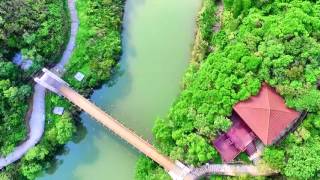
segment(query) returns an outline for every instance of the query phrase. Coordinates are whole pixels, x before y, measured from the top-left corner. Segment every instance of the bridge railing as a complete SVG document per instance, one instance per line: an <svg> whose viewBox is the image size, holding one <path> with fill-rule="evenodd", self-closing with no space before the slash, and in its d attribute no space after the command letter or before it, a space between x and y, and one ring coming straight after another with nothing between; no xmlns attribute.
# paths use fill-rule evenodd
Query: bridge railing
<svg viewBox="0 0 320 180"><path fill-rule="evenodd" d="M94 118L97 122L101 123L105 127L109 129L144 154L152 159L166 169L169 173L173 179L177 180L184 179L189 171L189 168L185 166L181 166L182 163L176 163L169 158L165 155L161 154L157 149L138 135L132 130L128 128L105 112L103 111L94 104L85 98L69 87L69 85L53 73L46 69L44 69L44 75L40 78L35 78L35 81L46 88L68 99L73 103L78 106Z"/></svg>

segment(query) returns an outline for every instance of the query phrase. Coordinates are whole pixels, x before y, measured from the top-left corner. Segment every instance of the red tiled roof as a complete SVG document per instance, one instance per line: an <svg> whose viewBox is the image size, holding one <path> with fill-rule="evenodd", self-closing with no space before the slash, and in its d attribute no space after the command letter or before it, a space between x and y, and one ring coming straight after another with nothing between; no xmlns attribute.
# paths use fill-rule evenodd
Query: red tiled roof
<svg viewBox="0 0 320 180"><path fill-rule="evenodd" d="M277 139L283 130L284 130L291 124L299 117L300 113L286 107L285 103L282 97L277 94L275 90L266 84L263 84L261 89L258 95L250 97L248 100L240 102L234 106L234 109L249 127L260 139L264 144L272 144L275 139Z"/></svg>

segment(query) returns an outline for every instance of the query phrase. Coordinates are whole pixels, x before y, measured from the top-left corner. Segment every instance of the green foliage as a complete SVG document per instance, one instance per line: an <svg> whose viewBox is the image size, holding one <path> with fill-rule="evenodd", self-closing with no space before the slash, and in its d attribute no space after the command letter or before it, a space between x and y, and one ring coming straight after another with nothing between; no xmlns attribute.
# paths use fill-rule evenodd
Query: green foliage
<svg viewBox="0 0 320 180"><path fill-rule="evenodd" d="M248 13L249 9L253 7L259 7L269 2L269 0L223 0L224 4L226 9L231 11L233 13L234 17L238 17L239 15Z"/></svg>
<svg viewBox="0 0 320 180"><path fill-rule="evenodd" d="M235 17L239 16L242 12L247 12L253 5L255 3L251 1L253 0L226 0L222 1L224 2L226 9L231 10L232 10L233 13Z"/></svg>
<svg viewBox="0 0 320 180"><path fill-rule="evenodd" d="M137 169L135 173L135 179L140 180L169 180L171 179L169 175L161 168L154 162L148 158L144 156L141 156L137 162L137 167L143 167L141 168L137 168Z"/></svg>
<svg viewBox="0 0 320 180"><path fill-rule="evenodd" d="M211 39L212 33L213 35L212 28L213 26L216 22L216 17L214 16L216 9L215 2L212 0L204 0L203 5L203 9L199 16L198 21L199 27L198 27L200 30L202 39L205 40Z"/></svg>
<svg viewBox="0 0 320 180"><path fill-rule="evenodd" d="M68 16L66 8L66 1L62 0L37 0L33 1L13 0L6 1L0 1L0 52L7 58L11 58L13 53L21 50L28 54L28 57L35 61L33 65L42 64L40 65L51 63L58 60L64 48L68 34L69 26Z"/></svg>
<svg viewBox="0 0 320 180"><path fill-rule="evenodd" d="M37 0L33 1L15 0L8 0L6 1L0 1L0 103L0 155L4 156L8 154L26 138L27 134L27 128L25 119L29 118L27 111L32 92L30 81L26 81L31 73L39 69L44 65L50 64L58 60L68 38L69 24L68 12L66 8L66 1L62 0ZM47 166L47 162L54 154L57 147L71 139L74 128L70 114L65 114L61 120L46 126L51 131L55 130L55 135L50 142L45 138L35 147L28 152L20 161L8 166L0 175L0 179L35 179L38 174ZM24 57L33 60L33 65L29 72L24 72L15 65L10 62L14 54L21 51Z"/></svg>
<svg viewBox="0 0 320 180"><path fill-rule="evenodd" d="M281 175L290 179L311 179L316 177L320 170L319 151L320 140L319 136L320 118L320 91L316 89L317 81L320 77L319 67L320 47L320 6L319 2L296 0L284 1L280 0L268 1L249 1L243 0L239 1L225 0L224 3L227 9L223 14L223 27L219 33L214 34L210 46L216 46L215 50L203 61L199 67L192 65L186 74L184 81L184 88L165 119L158 121L154 127L155 141L160 150L168 154L173 158L189 164L200 165L209 161L214 162L220 162L218 155L210 143L220 132L225 131L231 124L226 117L230 116L234 104L258 93L262 82L266 82L277 90L284 98L287 105L297 110L309 112L306 120L278 146L273 146L266 149L263 158L270 166L279 170Z"/></svg>
<svg viewBox="0 0 320 180"><path fill-rule="evenodd" d="M69 112L65 112L62 116L53 114L52 111L54 106L61 106L70 108L70 105L64 100L60 97L50 92L46 99L46 127L44 136L38 144L27 152L27 153L18 164L17 166L20 166L19 171L14 174L14 177L21 175L28 179L34 179L46 168L51 164L47 163L54 157L56 152L66 143L71 140L74 134L76 129L73 118Z"/></svg>
<svg viewBox="0 0 320 180"><path fill-rule="evenodd" d="M9 175L8 177L8 175L4 173L0 173L0 180L10 180L11 179Z"/></svg>
<svg viewBox="0 0 320 180"><path fill-rule="evenodd" d="M124 0L112 0L108 1L100 0L91 0L87 1L81 0L76 2L79 12L80 21L81 21L77 39L77 47L68 65L67 71L65 78L72 86L79 90L84 91L98 86L110 78L112 71L120 57L121 49L121 35L120 35ZM76 81L73 76L79 71L85 74L85 79L81 82Z"/></svg>
<svg viewBox="0 0 320 180"><path fill-rule="evenodd" d="M72 121L73 121L72 117L69 113L65 113L59 118L58 122L54 123L54 127L51 127L46 133L46 137L45 135L46 140L47 140L52 143L60 144L62 145L66 143L71 139L73 134L75 130L74 126Z"/></svg>
<svg viewBox="0 0 320 180"><path fill-rule="evenodd" d="M314 176L320 169L320 150L319 137L317 137L317 140L311 141L306 142L303 146L294 146L291 148L287 150L287 155L289 158L286 165L284 169L284 173L286 176L298 178L307 179L314 177Z"/></svg>
<svg viewBox="0 0 320 180"><path fill-rule="evenodd" d="M271 148L266 148L263 153L264 160L273 168L277 169L281 169L285 166L284 163L285 157L285 153L282 151L275 148L269 147Z"/></svg>
<svg viewBox="0 0 320 180"><path fill-rule="evenodd" d="M226 9L231 9L233 5L234 0L223 0L224 6Z"/></svg>
<svg viewBox="0 0 320 180"><path fill-rule="evenodd" d="M183 159L189 164L194 164L198 165L208 161L208 160L212 159L214 155L216 155L215 151L213 149L204 138L194 133L193 133L186 135L180 133L182 132L178 131L174 131L172 136L175 141L176 139L176 147L174 147L170 154L170 156L174 159Z"/></svg>
<svg viewBox="0 0 320 180"><path fill-rule="evenodd" d="M21 85L21 83L17 83L17 85L15 81L10 81L10 79L3 79L0 75L1 80L0 81L0 101L1 99L0 108L0 128L1 132L0 141L0 154L5 155L11 152L15 146L23 140L26 136L26 128L23 119L27 111L27 98L31 95L31 90L30 86L25 85ZM11 76L8 74L4 76Z"/></svg>
<svg viewBox="0 0 320 180"><path fill-rule="evenodd" d="M44 159L47 154L48 156L49 151L43 146L37 146L29 150L27 154L26 154L24 158L26 161L37 160L42 160Z"/></svg>
<svg viewBox="0 0 320 180"><path fill-rule="evenodd" d="M34 163L30 163L26 164L23 164L21 168L21 172L23 176L24 176L28 179L35 179L42 170L42 166L40 164Z"/></svg>
<svg viewBox="0 0 320 180"><path fill-rule="evenodd" d="M194 125L198 130L198 134L199 134L213 140L213 137L215 137L221 133L222 132L226 132L229 128L231 126L231 122L230 119L226 118L223 116L216 116L218 117L210 118L206 117L200 118L198 118Z"/></svg>
<svg viewBox="0 0 320 180"><path fill-rule="evenodd" d="M88 92L92 90L91 88L99 85L110 77L111 69L116 63L116 61L120 55L120 39L121 21L124 2L115 0L107 1L92 1L78 0L77 5L79 14L80 26L79 33L77 37L77 46L67 70L65 77L70 84L82 91ZM62 149L64 144L71 140L76 130L74 119L73 115L78 112L71 104L62 98L50 92L46 97L46 127L44 136L36 146L30 150L17 165L19 167L18 171L9 172L15 177L23 176L22 179L34 179L44 170L50 166L50 162L55 156L58 150ZM78 71L83 72L86 76L83 84L75 81L73 76ZM53 108L57 106L61 106L65 108L63 116L52 114ZM47 7L53 12L52 16L58 16L59 7L54 5ZM50 28L46 26L48 28L41 30L42 36L51 32ZM35 52L25 51L30 56L34 56ZM14 91L8 91L7 95L14 94ZM166 173L162 171L163 177L167 177ZM28 37L28 42L34 38ZM158 167L159 175L162 170ZM58 36L55 40L59 40Z"/></svg>

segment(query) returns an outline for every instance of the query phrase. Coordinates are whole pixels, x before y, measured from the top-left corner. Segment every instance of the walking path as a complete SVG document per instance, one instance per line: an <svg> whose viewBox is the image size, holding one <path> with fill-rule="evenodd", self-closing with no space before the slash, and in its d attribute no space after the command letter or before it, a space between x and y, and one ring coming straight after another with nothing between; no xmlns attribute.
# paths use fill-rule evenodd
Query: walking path
<svg viewBox="0 0 320 180"><path fill-rule="evenodd" d="M190 173L195 177L193 178L197 179L204 176L213 174L216 175L239 176L243 175L260 176L269 176L278 173L278 172L273 170L268 167L251 165L243 165L223 164L209 164L195 169Z"/></svg>
<svg viewBox="0 0 320 180"><path fill-rule="evenodd" d="M5 157L0 157L0 169L20 159L28 150L36 145L40 140L43 134L45 126L45 91L47 90L38 84L36 84L34 88L33 101L32 112L30 120L28 122L29 130L28 139L20 145L16 147L14 151ZM78 19L77 12L75 4L75 0L68 0L68 7L70 14L71 20L71 24L70 39L61 59L57 65L53 69L61 75L63 75L64 67L68 62L72 54L75 47L76 37L79 25L79 21Z"/></svg>

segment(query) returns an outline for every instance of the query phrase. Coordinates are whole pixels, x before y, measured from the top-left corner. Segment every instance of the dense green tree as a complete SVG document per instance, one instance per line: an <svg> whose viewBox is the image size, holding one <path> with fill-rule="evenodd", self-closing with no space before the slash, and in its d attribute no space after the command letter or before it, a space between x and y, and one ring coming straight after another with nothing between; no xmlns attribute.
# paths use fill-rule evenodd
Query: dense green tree
<svg viewBox="0 0 320 180"><path fill-rule="evenodd" d="M34 163L28 163L30 164L25 164L21 167L21 171L23 175L24 176L29 179L35 179L42 170L42 166L40 164Z"/></svg>
<svg viewBox="0 0 320 180"><path fill-rule="evenodd" d="M37 160L43 160L48 153L49 153L48 149L45 148L47 147L41 146L37 146L29 150L27 154L24 156L24 160L28 161Z"/></svg>
<svg viewBox="0 0 320 180"><path fill-rule="evenodd" d="M169 180L171 179L169 175L161 168L154 162L146 157L145 156L141 156L138 161L137 164L138 167L142 167L144 168L138 169L135 173L135 179L144 180Z"/></svg>
<svg viewBox="0 0 320 180"><path fill-rule="evenodd" d="M66 113L64 113L54 125L56 127L52 128L46 132L47 136L46 137L50 142L60 144L64 144L67 142L71 139L75 129L74 126L74 124L72 122L73 120L70 114Z"/></svg>
<svg viewBox="0 0 320 180"><path fill-rule="evenodd" d="M264 160L273 168L277 169L281 169L285 166L284 163L285 159L285 155L284 151L280 150L270 147L271 148L266 148L263 153Z"/></svg>
<svg viewBox="0 0 320 180"><path fill-rule="evenodd" d="M202 13L200 14L198 19L199 23L199 27L201 34L201 38L204 40L210 39L213 33L212 29L213 25L217 21L215 16L213 16L215 13L216 9L215 2L211 0L205 0L203 6L204 8Z"/></svg>
<svg viewBox="0 0 320 180"><path fill-rule="evenodd" d="M42 68L43 65L47 65L57 61L61 55L62 52L68 39L69 26L68 13L66 3L68 1L60 0L37 0L33 1L13 0L8 0L4 1L0 1L0 156L5 156L13 151L12 150L27 138L27 133L26 120L28 107L32 92L31 81L27 81L30 77L31 73ZM47 142L35 147L31 150L19 161L6 167L1 173L0 178L7 179L33 179L47 166L47 162L56 150L55 145ZM55 139L62 144L71 139L72 132L74 132L74 127L70 125L71 120L69 116L67 120L62 120L57 126L51 125L58 130ZM10 62L17 52L22 52L24 59L31 59L33 62L31 69L27 72L22 71L19 67ZM56 146L61 146L58 142Z"/></svg>
<svg viewBox="0 0 320 180"><path fill-rule="evenodd" d="M62 0L52 1L54 0L38 0L32 1L14 0L0 1L0 46L1 48L0 53L3 53L6 57L10 58L15 51L23 50L24 51L30 51L33 58L39 56L45 58L40 60L36 60L36 63L44 64L45 63L49 63L56 60L60 56L63 49L68 31L69 24L68 17L66 9L66 1Z"/></svg>
<svg viewBox="0 0 320 180"><path fill-rule="evenodd" d="M86 93L86 89L90 89L98 86L107 80L111 77L112 70L116 65L121 53L121 26L124 0L111 0L107 1L101 0L91 0L87 1L80 1L76 3L79 11L79 16L87 22L82 24L81 22L77 39L78 46L70 61L65 78L69 83L77 89ZM78 71L82 72L85 76L85 80L81 82L76 81L73 76ZM107 7L109 8L102 8Z"/></svg>
<svg viewBox="0 0 320 180"><path fill-rule="evenodd" d="M288 149L287 153L289 158L284 169L284 173L286 176L298 178L308 179L314 177L315 173L319 171L320 169L320 153L319 136L318 139L314 142L309 142L305 144L302 146L294 146L289 149Z"/></svg>

